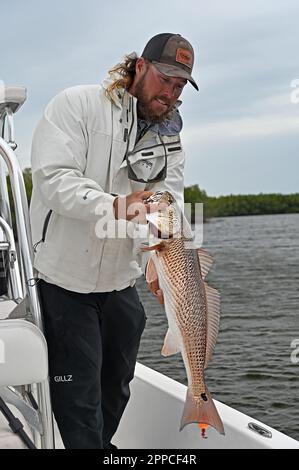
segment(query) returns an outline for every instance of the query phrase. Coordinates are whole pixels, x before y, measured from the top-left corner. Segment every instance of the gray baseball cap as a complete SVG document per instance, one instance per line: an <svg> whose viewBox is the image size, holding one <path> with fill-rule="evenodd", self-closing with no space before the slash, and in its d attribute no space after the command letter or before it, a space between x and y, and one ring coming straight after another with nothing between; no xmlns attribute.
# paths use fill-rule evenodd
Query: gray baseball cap
<svg viewBox="0 0 299 470"><path fill-rule="evenodd" d="M195 88L197 90L199 90L198 86L191 75L194 62L194 52L193 48L189 42L179 34L167 33L161 33L151 38L146 45L141 56L153 63L160 72L171 77L178 77L187 79Z"/></svg>

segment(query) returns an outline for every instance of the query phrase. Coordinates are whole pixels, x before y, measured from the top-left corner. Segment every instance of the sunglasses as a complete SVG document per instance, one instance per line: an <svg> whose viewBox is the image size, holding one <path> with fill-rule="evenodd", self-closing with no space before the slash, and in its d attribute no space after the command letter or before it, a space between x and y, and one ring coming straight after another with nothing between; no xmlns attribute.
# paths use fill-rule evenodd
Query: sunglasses
<svg viewBox="0 0 299 470"><path fill-rule="evenodd" d="M163 168L154 175L147 179L143 178L137 176L133 168L133 159L137 152L131 151L133 152L127 152L125 158L126 158L128 174L129 179L137 182L148 183L153 183L165 180L167 175L167 150L165 145L159 133L158 136L161 143L155 145L145 149L143 153L142 151L142 156L147 157L152 156L154 152L151 152L151 149L156 148L162 146L164 153L164 161ZM146 166L151 167L151 165L145 160L138 160Z"/></svg>

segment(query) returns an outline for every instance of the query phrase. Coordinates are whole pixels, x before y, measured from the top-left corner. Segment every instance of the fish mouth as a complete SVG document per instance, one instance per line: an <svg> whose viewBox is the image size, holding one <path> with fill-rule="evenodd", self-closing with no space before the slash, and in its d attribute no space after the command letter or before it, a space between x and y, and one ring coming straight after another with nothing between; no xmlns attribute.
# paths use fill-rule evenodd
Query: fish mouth
<svg viewBox="0 0 299 470"><path fill-rule="evenodd" d="M157 191L151 196L145 200L145 203L167 203L168 205L165 209L150 213L145 216L150 225L150 231L153 236L159 239L169 239L173 238L181 233L180 221L179 214L175 206L175 200L173 196L167 191Z"/></svg>
<svg viewBox="0 0 299 470"><path fill-rule="evenodd" d="M145 204L150 203L158 203L156 202L163 203L172 204L176 201L175 200L171 193L167 191L156 191L153 195L146 199L144 201Z"/></svg>

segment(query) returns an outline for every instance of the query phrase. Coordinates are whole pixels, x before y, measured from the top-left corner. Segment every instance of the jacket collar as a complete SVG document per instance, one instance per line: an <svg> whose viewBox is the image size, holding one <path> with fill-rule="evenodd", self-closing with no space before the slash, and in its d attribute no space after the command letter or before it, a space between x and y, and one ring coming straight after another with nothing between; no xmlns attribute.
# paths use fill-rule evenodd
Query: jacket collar
<svg viewBox="0 0 299 470"><path fill-rule="evenodd" d="M176 107L175 107L168 119L160 123L150 124L152 123L142 120L138 120L139 124L141 124L141 127L145 127L147 128L156 134L159 134L163 136L171 136L179 134L181 131L183 126L183 122L181 116Z"/></svg>
<svg viewBox="0 0 299 470"><path fill-rule="evenodd" d="M108 91L109 86L114 82L111 78L112 77L108 77L103 80L102 85L108 97L114 105L115 104L118 108L122 109L125 105L125 107L129 107L129 104L130 98L137 101L136 98L129 93L123 88L116 88L111 91Z"/></svg>

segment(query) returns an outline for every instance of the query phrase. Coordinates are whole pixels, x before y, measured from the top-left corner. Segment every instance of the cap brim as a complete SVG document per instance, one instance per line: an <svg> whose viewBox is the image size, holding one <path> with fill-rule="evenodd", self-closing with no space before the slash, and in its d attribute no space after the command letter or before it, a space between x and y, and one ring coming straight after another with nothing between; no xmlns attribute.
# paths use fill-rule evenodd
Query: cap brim
<svg viewBox="0 0 299 470"><path fill-rule="evenodd" d="M186 71L178 67L171 65L154 61L151 61L154 65L159 71L165 75L172 77L175 77L187 79L194 87L199 92L199 88L192 76Z"/></svg>

